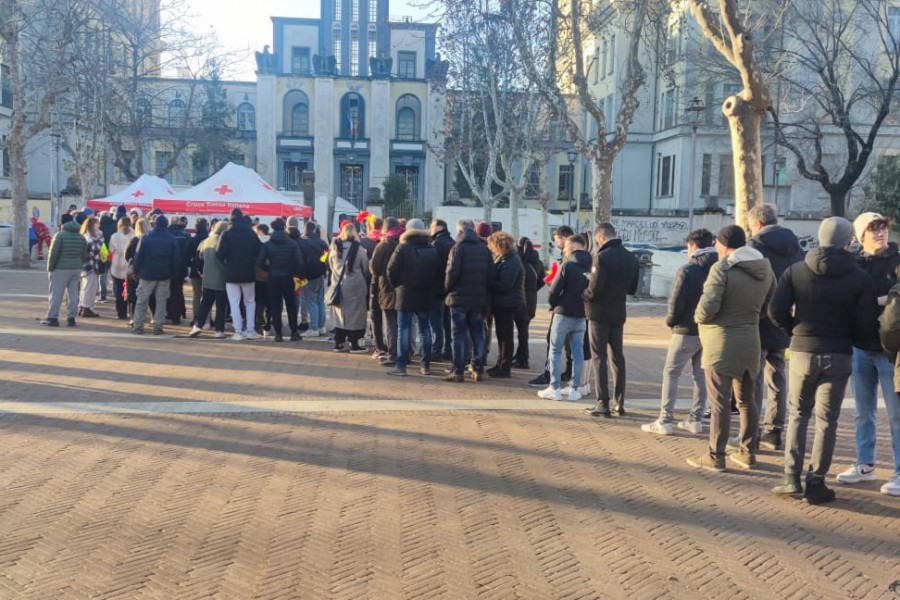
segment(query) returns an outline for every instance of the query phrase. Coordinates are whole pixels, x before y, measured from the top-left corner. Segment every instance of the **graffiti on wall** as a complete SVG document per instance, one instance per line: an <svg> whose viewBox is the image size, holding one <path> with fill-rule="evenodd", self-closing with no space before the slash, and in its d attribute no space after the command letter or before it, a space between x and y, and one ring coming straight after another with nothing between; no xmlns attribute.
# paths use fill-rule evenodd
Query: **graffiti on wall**
<svg viewBox="0 0 900 600"><path fill-rule="evenodd" d="M679 219L626 217L613 217L612 223L621 239L626 242L633 243L663 245L676 245L683 244L684 237L688 234L688 224L686 219Z"/></svg>

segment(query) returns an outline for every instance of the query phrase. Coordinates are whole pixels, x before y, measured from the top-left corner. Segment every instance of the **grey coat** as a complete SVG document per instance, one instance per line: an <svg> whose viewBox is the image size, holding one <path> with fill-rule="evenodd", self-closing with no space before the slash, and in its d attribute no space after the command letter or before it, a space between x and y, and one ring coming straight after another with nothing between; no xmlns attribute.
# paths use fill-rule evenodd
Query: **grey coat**
<svg viewBox="0 0 900 600"><path fill-rule="evenodd" d="M219 221L216 225L213 233L208 236L200 245L198 249L202 264L202 287L206 289L221 291L226 290L225 279L225 266L216 254L216 249L220 235L227 229L227 224Z"/></svg>
<svg viewBox="0 0 900 600"><path fill-rule="evenodd" d="M335 319L335 327L350 331L365 330L367 322L367 299L369 272L367 252L361 245L353 263L343 277L341 284L342 288L342 298L341 305L332 307ZM351 246L351 242L345 240L342 244L343 252L340 258L332 247L328 258L331 271L331 285L336 284L344 267L344 260L347 256Z"/></svg>

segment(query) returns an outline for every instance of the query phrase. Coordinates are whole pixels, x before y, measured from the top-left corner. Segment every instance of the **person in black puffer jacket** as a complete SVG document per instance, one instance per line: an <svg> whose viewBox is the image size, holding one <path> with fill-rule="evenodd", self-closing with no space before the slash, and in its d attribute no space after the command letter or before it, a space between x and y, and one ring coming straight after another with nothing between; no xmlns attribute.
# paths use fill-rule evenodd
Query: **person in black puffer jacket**
<svg viewBox="0 0 900 600"><path fill-rule="evenodd" d="M525 274L525 288L526 306L515 313L514 320L517 333L518 343L512 364L513 368L528 369L530 356L528 339L530 323L536 315L537 299L537 293L544 285L544 276L545 269L538 253L534 248L530 239L526 237L520 237L517 245L519 256L523 263Z"/></svg>
<svg viewBox="0 0 900 600"><path fill-rule="evenodd" d="M440 219L432 221L430 230L433 244L438 254L438 270L440 275L436 284L432 302L430 319L433 335L433 354L436 359L441 357L445 360L452 360L452 342L450 310L446 303L446 290L444 284L444 276L450 252L455 242L448 229L446 222Z"/></svg>
<svg viewBox="0 0 900 600"><path fill-rule="evenodd" d="M385 366L396 366L398 343L398 329L396 303L396 293L387 275L387 267L391 257L399 244L399 239L404 231L395 217L387 217L384 221L381 241L377 245L371 258L369 267L372 277L371 287L378 290L378 303L383 313L383 319L385 327L385 343L387 347L387 354L380 359Z"/></svg>
<svg viewBox="0 0 900 600"><path fill-rule="evenodd" d="M665 364L663 369L661 405L658 420L640 426L644 432L668 435L673 433L675 407L680 377L686 365L690 362L693 381L693 404L687 419L677 424L677 428L694 433L701 433L703 412L707 403L707 395L705 373L701 365L702 351L697 324L694 315L711 267L718 259L714 244L714 235L706 229L692 231L686 238L688 263L679 268L675 275L668 301L666 324L671 330Z"/></svg>
<svg viewBox="0 0 900 600"><path fill-rule="evenodd" d="M328 244L320 237L318 225L312 221L307 221L304 225L304 233L299 243L305 266L307 283L301 290L299 301L302 306L301 313L308 315L308 326L304 328L302 319L299 328L301 333L307 328L310 337L318 337L326 334L326 310L324 297L327 272L327 253L329 249Z"/></svg>
<svg viewBox="0 0 900 600"><path fill-rule="evenodd" d="M305 269L299 246L285 231L286 225L284 219L275 219L271 224L272 232L267 242L263 244L257 260L257 267L267 273L267 296L269 304L269 313L275 332L275 342L282 342L283 321L281 316L283 308L287 307L288 321L291 332L291 341L298 341L302 339L298 330L297 312L294 296L294 277L303 277Z"/></svg>
<svg viewBox="0 0 900 600"><path fill-rule="evenodd" d="M109 249L112 236L117 232L117 220L111 216L108 211L103 211L100 216L99 227L104 239L105 244ZM100 301L106 303L108 294L109 261L101 262L99 277Z"/></svg>
<svg viewBox="0 0 900 600"><path fill-rule="evenodd" d="M875 288L874 282L855 264L854 257L846 249L853 236L851 224L843 217L830 217L821 223L818 235L819 247L811 251L803 261L790 266L779 280L768 308L768 315L792 338L790 366L790 417L787 426L784 481L772 490L779 494L797 494L802 491L800 478L804 465L808 422L814 411L816 416L815 438L804 495L810 504L833 501L835 493L824 484L831 464L839 415L851 369L853 344L877 334Z"/></svg>
<svg viewBox="0 0 900 600"><path fill-rule="evenodd" d="M198 254L200 244L208 238L210 229L208 219L200 217L195 220L195 235L188 240L184 259L187 265L188 274L192 289L192 317L191 326L197 324L196 317L199 311L202 294L202 268L200 264L201 260Z"/></svg>
<svg viewBox="0 0 900 600"><path fill-rule="evenodd" d="M453 368L446 378L447 381L462 382L465 365L465 350L467 337L471 336L472 352L473 379L480 382L483 378L485 355L484 328L484 312L487 307L487 299L490 283L493 279L493 261L489 250L482 240L474 232L474 222L464 219L458 222L456 227L458 236L449 256L445 279L445 288L447 292L446 304L451 308L453 347Z"/></svg>
<svg viewBox="0 0 900 600"><path fill-rule="evenodd" d="M168 219L163 215L157 215L153 230L139 239L133 262L135 275L139 280L132 332L136 334L144 334L143 326L151 296L155 299L154 324L154 334L162 334L166 303L173 274L177 272L181 261L177 239L168 228Z"/></svg>
<svg viewBox="0 0 900 600"><path fill-rule="evenodd" d="M591 267L591 255L585 250L586 240L581 234L568 237L564 251L564 261L558 274L551 284L548 296L548 303L553 313L550 341L550 368L551 374L550 385L545 389L538 392L538 397L554 400L562 400L560 364L563 348L568 344L573 357L573 373L572 384L564 391L568 401L576 401L581 398L575 382L580 382L584 364L585 310L582 295L588 284L588 277Z"/></svg>
<svg viewBox="0 0 900 600"><path fill-rule="evenodd" d="M388 375L405 376L409 358L410 334L413 318L417 320L422 347L421 375L429 375L432 356L432 338L429 317L435 282L439 273L438 268L439 259L437 251L431 244L431 237L421 219L411 219L407 222L406 230L400 238L400 243L390 259L387 268L387 276L396 293L396 308L398 312L398 354L395 367Z"/></svg>
<svg viewBox="0 0 900 600"><path fill-rule="evenodd" d="M498 343L498 362L486 372L492 377L507 378L511 376L514 340L514 315L526 307L525 286L525 268L518 254L514 238L503 231L499 231L488 237L488 248L494 256L494 275L491 287L491 304Z"/></svg>
<svg viewBox="0 0 900 600"><path fill-rule="evenodd" d="M387 345L385 341L383 313L378 302L378 291L376 277L371 277L367 298L368 307L375 344L375 356L379 358L386 357L388 353ZM384 222L382 218L366 219L367 235L360 240L360 244L366 251L368 257L373 257L376 248L381 239Z"/></svg>
<svg viewBox="0 0 900 600"><path fill-rule="evenodd" d="M250 224L239 209L233 209L230 216L231 226L219 239L216 254L225 267L226 292L228 296L234 330L233 340L254 339L260 338L253 327L256 305L255 292L256 264L262 244L259 238L252 230ZM239 307L242 297L246 313L246 326Z"/></svg>
<svg viewBox="0 0 900 600"><path fill-rule="evenodd" d="M790 337L772 323L768 316L764 315L760 319L761 367L756 379L755 400L761 416L760 446L768 449L779 450L783 449L781 435L785 420L787 388L785 350L790 343ZM771 204L759 204L748 210L747 218L752 236L746 244L760 251L769 261L777 281L789 266L803 260L803 254L796 236L791 230L777 225L777 207ZM768 389L768 400L764 415L762 409L764 394Z"/></svg>
<svg viewBox="0 0 900 600"><path fill-rule="evenodd" d="M186 308L184 292L184 280L189 271L188 247L190 237L185 230L185 226L180 222L180 217L175 216L170 224L169 228L175 237L179 247L180 262L176 271L173 275L170 285L170 296L167 302L166 314L168 319L175 325L179 325L182 318L186 318Z"/></svg>

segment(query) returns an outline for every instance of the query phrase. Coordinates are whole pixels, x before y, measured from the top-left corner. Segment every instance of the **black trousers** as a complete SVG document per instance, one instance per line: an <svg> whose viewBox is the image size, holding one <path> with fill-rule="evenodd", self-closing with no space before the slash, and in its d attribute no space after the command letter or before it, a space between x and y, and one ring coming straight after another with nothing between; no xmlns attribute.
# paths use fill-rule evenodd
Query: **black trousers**
<svg viewBox="0 0 900 600"><path fill-rule="evenodd" d="M529 362L529 349L528 342L530 321L531 321L527 307L517 310L514 316L514 321L517 333L518 343L514 358L517 363L526 364Z"/></svg>
<svg viewBox="0 0 900 600"><path fill-rule="evenodd" d="M385 338L388 354L391 361L396 361L398 345L398 324L397 311L385 309L381 312L383 312L386 329L386 333Z"/></svg>
<svg viewBox="0 0 900 600"><path fill-rule="evenodd" d="M514 321L515 309L502 307L499 307L492 310L494 330L495 328L498 344L498 357L495 367L502 373L510 373L514 347Z"/></svg>
<svg viewBox="0 0 900 600"><path fill-rule="evenodd" d="M282 335L283 324L282 317L283 308L287 308L288 324L292 333L298 330L296 303L294 293L294 283L292 277L274 277L270 276L267 283L266 298L268 302L269 319L274 327L275 335Z"/></svg>
<svg viewBox="0 0 900 600"><path fill-rule="evenodd" d="M385 340L384 329L384 323L383 314L376 296L370 299L372 325L375 341L376 349L383 352L387 352L388 350Z"/></svg>
<svg viewBox="0 0 900 600"><path fill-rule="evenodd" d="M255 281L255 297L256 303L254 319L255 327L258 331L266 330L271 323L272 318L269 307L268 288L266 281ZM248 321L250 317L248 314Z"/></svg>
<svg viewBox="0 0 900 600"><path fill-rule="evenodd" d="M224 332L225 328L225 320L228 308L228 300L226 290L214 290L207 288L203 288L201 298L200 306L195 317L195 326L202 327L208 320L213 304L215 304L216 314L215 312L214 330L218 332Z"/></svg>
<svg viewBox="0 0 900 600"><path fill-rule="evenodd" d="M166 311L168 320L178 323L182 318L186 318L186 310L184 292L184 277L179 278L172 278L170 282L170 295L167 301Z"/></svg>
<svg viewBox="0 0 900 600"><path fill-rule="evenodd" d="M589 321L589 331L591 354L593 358L594 376L597 400L608 403L610 399L608 364L611 360L612 375L615 381L614 386L614 398L616 406L624 406L624 401L626 378L626 368L623 347L623 340L624 324L612 324Z"/></svg>
<svg viewBox="0 0 900 600"><path fill-rule="evenodd" d="M125 285L125 280L116 278L111 276L113 283L113 292L118 319L127 319L129 313L127 300L123 296L123 292Z"/></svg>

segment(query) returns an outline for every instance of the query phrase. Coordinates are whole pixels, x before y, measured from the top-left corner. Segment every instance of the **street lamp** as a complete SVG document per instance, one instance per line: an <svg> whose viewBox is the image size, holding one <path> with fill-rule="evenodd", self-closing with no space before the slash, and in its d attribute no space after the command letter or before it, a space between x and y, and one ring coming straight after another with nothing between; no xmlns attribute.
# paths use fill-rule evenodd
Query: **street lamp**
<svg viewBox="0 0 900 600"><path fill-rule="evenodd" d="M573 147L566 152L566 156L570 166L569 177L569 226L572 227L572 215L575 210L575 179L574 164L578 157L577 152Z"/></svg>
<svg viewBox="0 0 900 600"><path fill-rule="evenodd" d="M695 95L685 110L687 112L692 131L691 144L690 175L688 217L688 232L693 231L694 210L695 200L695 174L696 152L696 137L699 124L703 113L706 109L704 102Z"/></svg>

